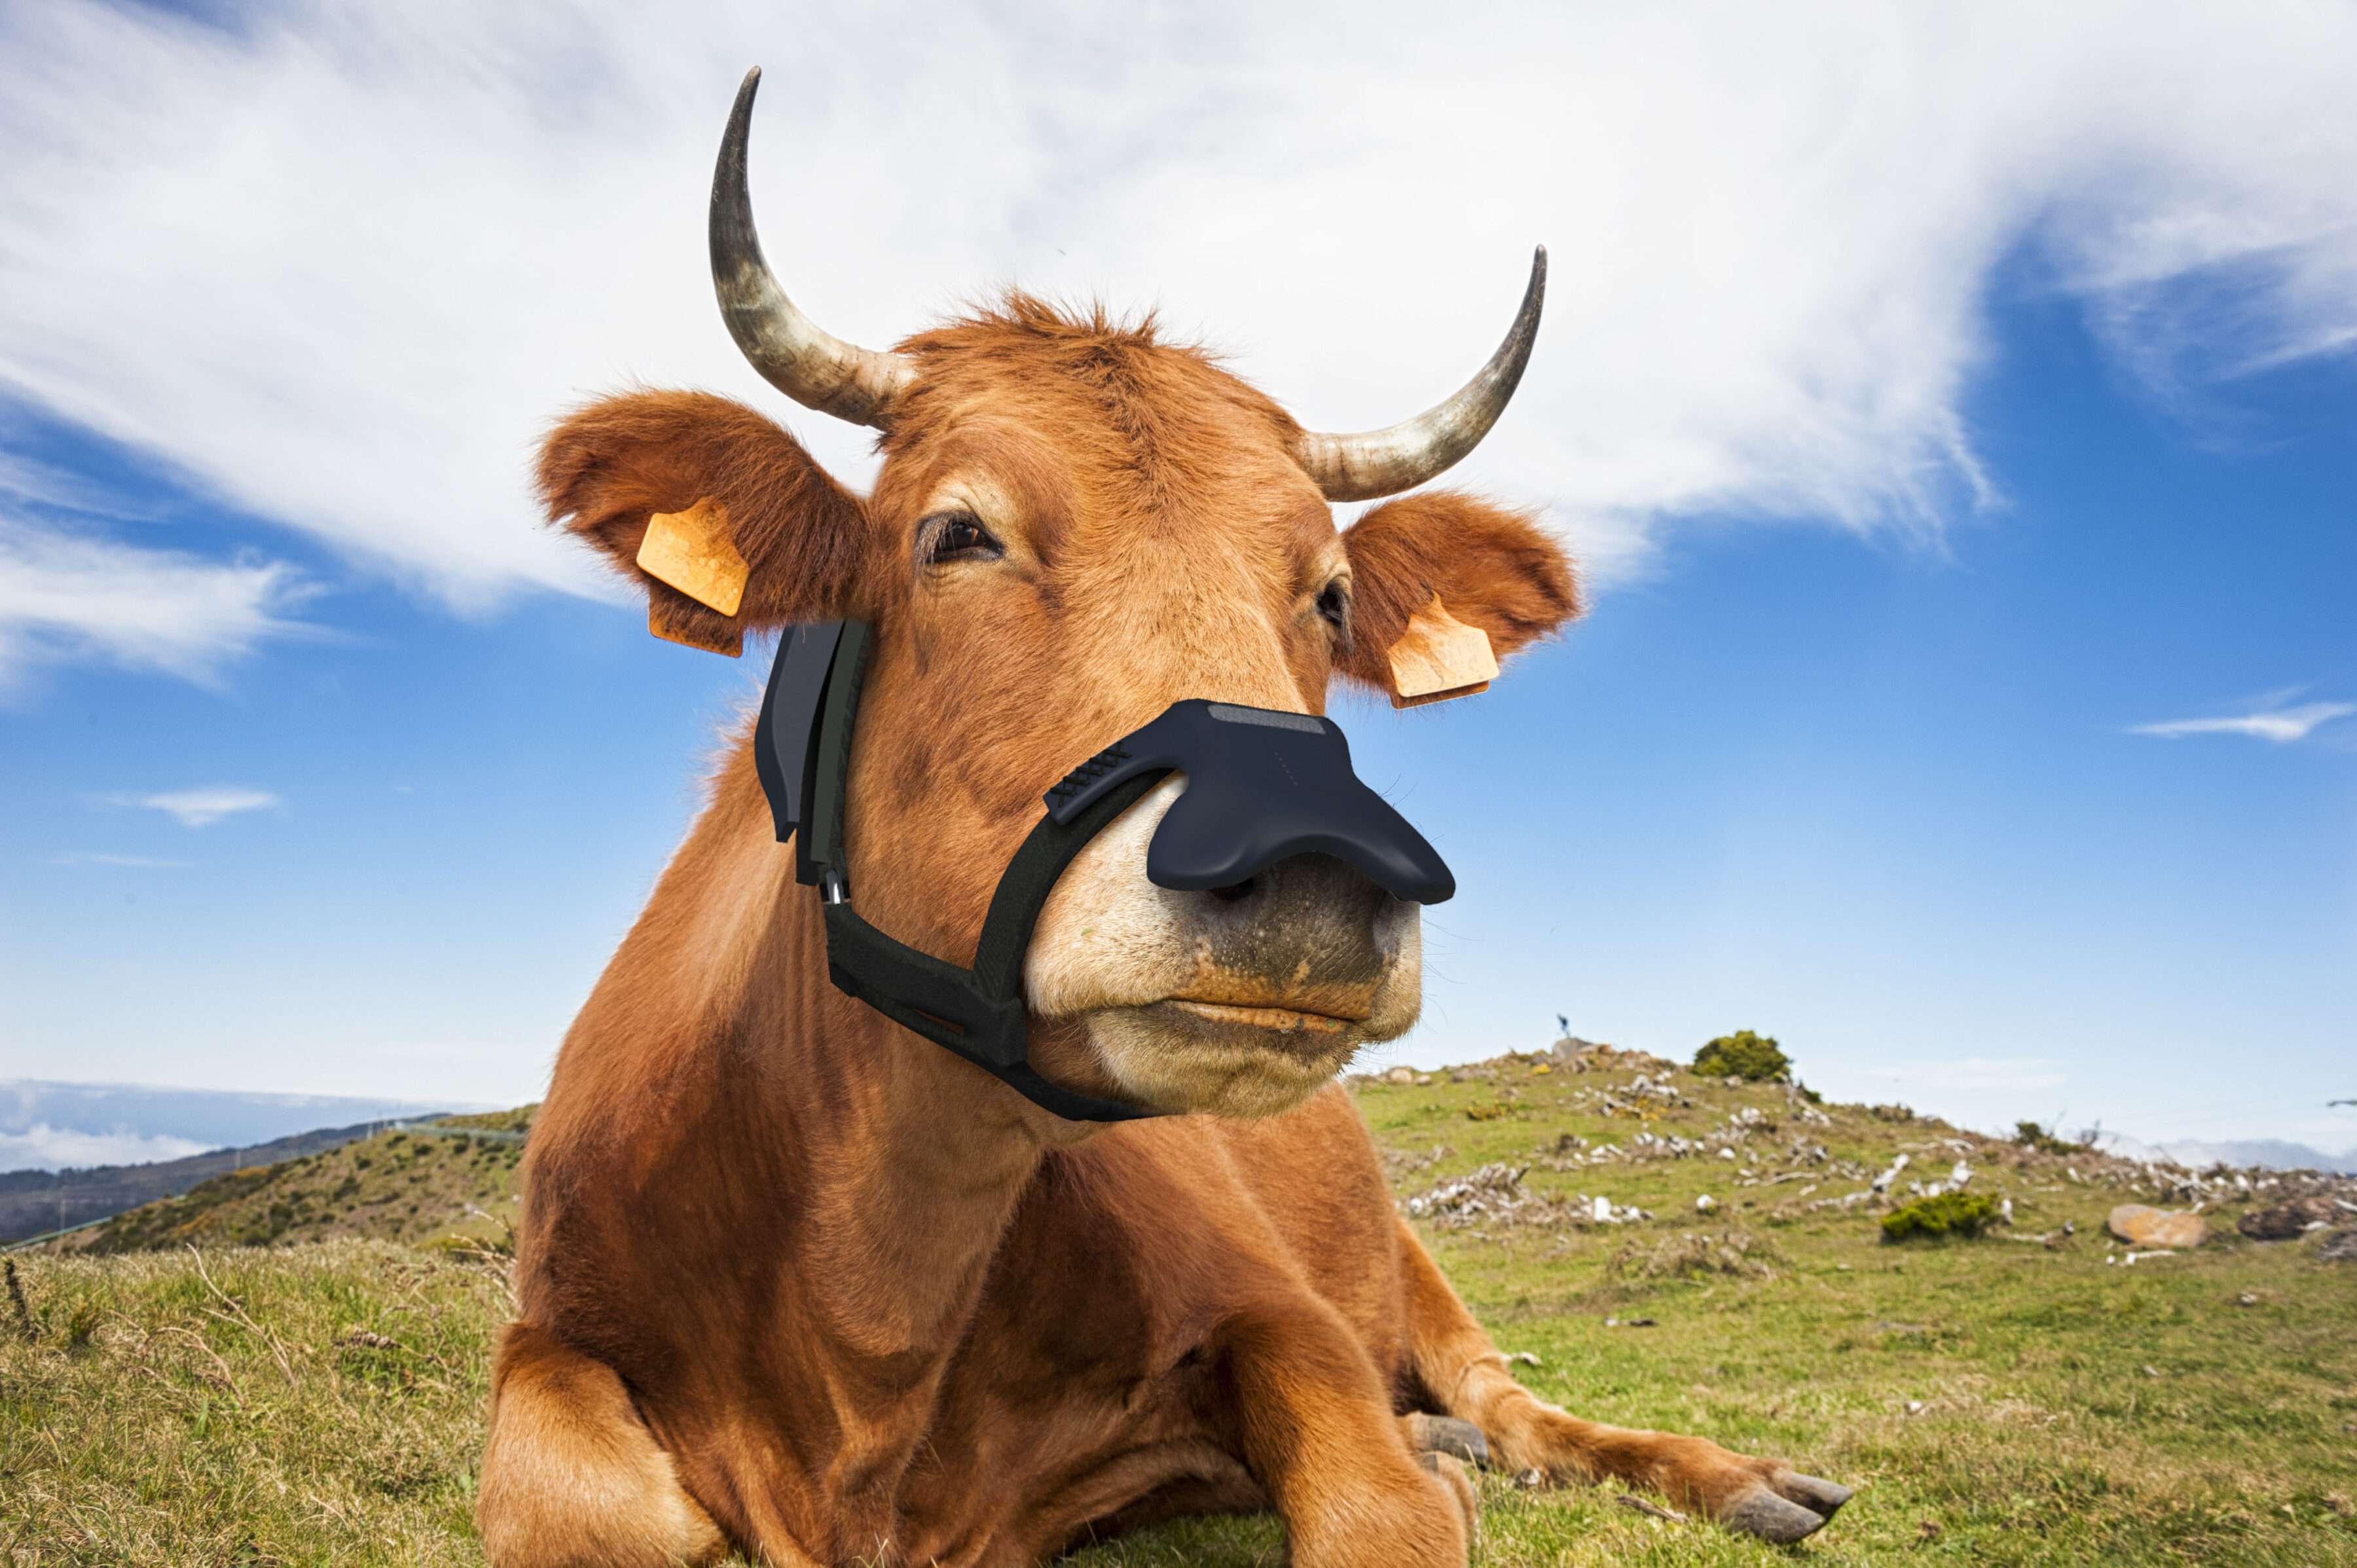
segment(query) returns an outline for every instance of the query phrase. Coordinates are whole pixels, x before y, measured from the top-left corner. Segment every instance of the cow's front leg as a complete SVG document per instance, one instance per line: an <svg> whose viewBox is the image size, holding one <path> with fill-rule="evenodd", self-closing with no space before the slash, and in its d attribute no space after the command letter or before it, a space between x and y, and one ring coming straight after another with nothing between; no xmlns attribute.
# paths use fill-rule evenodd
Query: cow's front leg
<svg viewBox="0 0 2357 1568"><path fill-rule="evenodd" d="M1549 1481L1591 1483L1609 1477L1657 1493L1727 1528L1788 1545L1819 1530L1852 1496L1848 1487L1803 1474L1781 1460L1742 1455L1699 1436L1619 1427L1584 1420L1534 1397L1512 1379L1503 1358L1492 1352L1463 1371L1454 1409L1474 1410L1498 1461L1513 1471L1536 1470Z"/></svg>
<svg viewBox="0 0 2357 1568"><path fill-rule="evenodd" d="M681 1487L671 1459L637 1415L626 1388L612 1369L565 1347L533 1326L516 1321L503 1334L495 1366L491 1434L480 1473L477 1518L486 1558L497 1568L665 1568L716 1562L728 1544L707 1513Z"/></svg>
<svg viewBox="0 0 2357 1568"><path fill-rule="evenodd" d="M1473 1530L1477 1497L1460 1465L1448 1455L1413 1455L1377 1370L1339 1315L1324 1303L1307 1298L1232 1319L1219 1336L1223 1391L1242 1458L1286 1522L1296 1568L1463 1568Z"/></svg>
<svg viewBox="0 0 2357 1568"><path fill-rule="evenodd" d="M1819 1530L1853 1495L1847 1487L1798 1472L1782 1461L1738 1454L1701 1437L1617 1427L1582 1420L1532 1395L1512 1379L1508 1364L1463 1306L1404 1219L1399 1227L1412 1349L1417 1375L1448 1415L1477 1426L1494 1464L1512 1471L1535 1470L1553 1482L1591 1482L1609 1477L1659 1493L1733 1530L1786 1545ZM1423 1440L1437 1447L1469 1441L1442 1428L1430 1428Z"/></svg>

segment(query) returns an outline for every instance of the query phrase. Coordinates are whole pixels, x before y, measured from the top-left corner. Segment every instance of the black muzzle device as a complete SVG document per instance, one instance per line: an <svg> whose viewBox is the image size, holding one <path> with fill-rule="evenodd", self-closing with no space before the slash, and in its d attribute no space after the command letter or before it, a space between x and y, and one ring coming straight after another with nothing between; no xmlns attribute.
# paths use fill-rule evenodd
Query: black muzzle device
<svg viewBox="0 0 2357 1568"><path fill-rule="evenodd" d="M939 960L885 935L853 911L845 843L846 779L870 633L866 622L796 624L780 639L754 740L757 764L780 842L795 843L797 880L821 889L832 983L899 1024L983 1069L1054 1114L1078 1121L1120 1121L1167 1113L1154 1108L1092 1098L1049 1082L1028 1065L1022 966L1036 923L1059 876L1090 841L1174 770L1186 773L1189 785L1159 822L1146 856L1149 881L1178 891L1232 887L1287 856L1319 852L1345 862L1400 900L1430 905L1454 896L1453 875L1425 838L1352 771L1347 741L1332 719L1202 700L1184 700L1074 768L1046 792L1047 813L1010 860L989 906L971 971Z"/></svg>

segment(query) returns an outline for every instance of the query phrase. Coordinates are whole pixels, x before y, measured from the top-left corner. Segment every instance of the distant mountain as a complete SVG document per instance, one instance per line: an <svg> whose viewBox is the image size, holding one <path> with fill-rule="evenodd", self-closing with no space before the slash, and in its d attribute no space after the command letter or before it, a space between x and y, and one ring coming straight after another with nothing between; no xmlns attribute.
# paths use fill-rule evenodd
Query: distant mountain
<svg viewBox="0 0 2357 1568"><path fill-rule="evenodd" d="M2357 1174L2357 1149L2331 1155L2302 1144L2273 1139L2221 1141L2169 1140L2150 1144L2119 1134L2105 1133L2097 1140L2104 1150L2129 1159L2169 1160L2197 1170L2220 1162L2231 1166L2261 1166L2279 1170L2309 1169L2344 1174Z"/></svg>
<svg viewBox="0 0 2357 1568"><path fill-rule="evenodd" d="M258 1144L199 1154L170 1161L60 1171L26 1170L0 1175L0 1244L115 1215L164 1197L179 1196L210 1177L262 1167L340 1147L383 1131L383 1120L335 1128L317 1129Z"/></svg>
<svg viewBox="0 0 2357 1568"><path fill-rule="evenodd" d="M124 1165L174 1161L208 1150L260 1144L309 1130L421 1116L431 1112L490 1109L478 1104L330 1096L264 1094L128 1085L95 1085L19 1079L0 1081L0 1171Z"/></svg>

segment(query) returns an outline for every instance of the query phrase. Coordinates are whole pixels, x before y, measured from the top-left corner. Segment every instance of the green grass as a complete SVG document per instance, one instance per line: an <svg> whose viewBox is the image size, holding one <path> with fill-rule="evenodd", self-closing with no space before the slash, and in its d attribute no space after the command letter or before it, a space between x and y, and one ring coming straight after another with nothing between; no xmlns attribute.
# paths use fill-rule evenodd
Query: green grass
<svg viewBox="0 0 2357 1568"><path fill-rule="evenodd" d="M490 1338L511 1308L498 1267L382 1242L347 1240L274 1251L245 1249L194 1253L16 1258L36 1337L28 1340L21 1318L0 1328L0 1552L12 1565L479 1563L471 1526L474 1468L483 1442Z"/></svg>
<svg viewBox="0 0 2357 1568"><path fill-rule="evenodd" d="M2233 1234L2234 1202L2207 1204L2219 1238L2196 1253L2117 1264L2101 1222L2118 1201L2179 1202L2137 1168L2095 1155L1995 1144L1891 1109L1804 1108L1779 1085L1736 1087L1650 1068L1669 1098L1633 1091L1634 1069L1577 1075L1511 1058L1423 1086L1358 1086L1404 1198L1447 1192L1487 1166L1503 1166L1418 1221L1442 1263L1538 1393L1598 1420L1698 1433L1858 1487L1833 1528L1790 1552L1638 1513L1606 1491L1527 1491L1490 1474L1478 1562L1488 1568L1563 1564L1879 1563L2357 1564L2357 1264L2319 1262L2315 1239L2261 1245ZM470 1520L491 1334L509 1308L497 1260L350 1238L291 1247L207 1251L155 1251L110 1256L18 1255L32 1337L0 1296L0 1546L11 1564L477 1563ZM1892 1197L1972 1163L1970 1190L2014 1201L2014 1235L2053 1234L2053 1246L2003 1239L1883 1245L1874 1202L1837 1205L1904 1151L1913 1157ZM1282 1563L1283 1529L1265 1518L1188 1521L1081 1553L1075 1568ZM1576 1163L1641 1133L1702 1147L1685 1157ZM1594 1198L1657 1218L1595 1223ZM404 1231L414 1218L380 1205L380 1220Z"/></svg>

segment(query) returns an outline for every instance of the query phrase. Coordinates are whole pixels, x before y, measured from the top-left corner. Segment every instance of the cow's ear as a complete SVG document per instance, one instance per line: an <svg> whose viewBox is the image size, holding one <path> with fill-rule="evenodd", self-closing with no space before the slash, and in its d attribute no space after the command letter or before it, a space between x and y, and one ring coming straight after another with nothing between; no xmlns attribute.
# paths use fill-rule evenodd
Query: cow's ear
<svg viewBox="0 0 2357 1568"><path fill-rule="evenodd" d="M785 431L746 406L708 393L644 391L602 400L574 412L553 429L540 451L536 482L550 519L591 544L649 594L651 628L667 638L723 652L738 652L745 630L768 630L786 622L857 614L858 575L866 541L865 509Z"/></svg>
<svg viewBox="0 0 2357 1568"><path fill-rule="evenodd" d="M1464 628L1486 634L1490 654L1501 660L1577 616L1581 608L1575 572L1562 549L1531 515L1455 492L1422 492L1388 502L1366 514L1342 536L1352 579L1350 651L1339 668L1343 676L1388 693L1398 706L1479 687L1480 671L1455 687L1432 683L1458 680L1427 672L1479 662L1481 650Z"/></svg>

